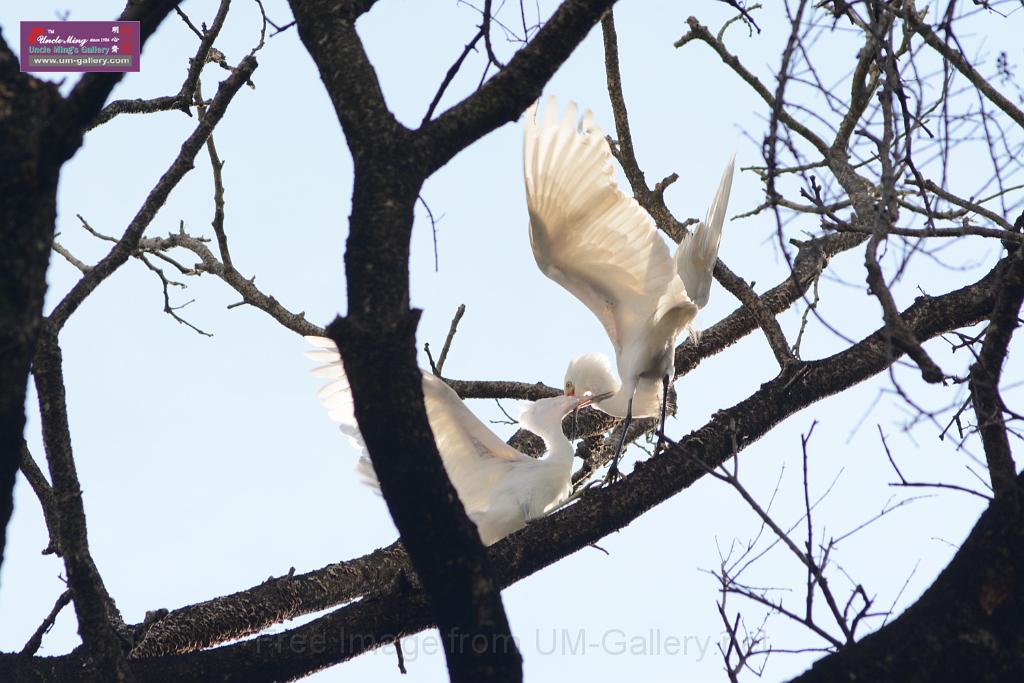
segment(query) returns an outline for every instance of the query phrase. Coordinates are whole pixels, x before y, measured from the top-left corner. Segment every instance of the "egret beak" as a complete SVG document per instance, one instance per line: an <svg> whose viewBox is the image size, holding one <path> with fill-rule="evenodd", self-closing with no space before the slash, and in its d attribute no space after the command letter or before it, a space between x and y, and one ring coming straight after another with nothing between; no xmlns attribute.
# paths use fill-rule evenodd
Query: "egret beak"
<svg viewBox="0 0 1024 683"><path fill-rule="evenodd" d="M613 396L615 392L610 391L601 394L588 396L581 399L578 408L582 408L604 400Z"/></svg>

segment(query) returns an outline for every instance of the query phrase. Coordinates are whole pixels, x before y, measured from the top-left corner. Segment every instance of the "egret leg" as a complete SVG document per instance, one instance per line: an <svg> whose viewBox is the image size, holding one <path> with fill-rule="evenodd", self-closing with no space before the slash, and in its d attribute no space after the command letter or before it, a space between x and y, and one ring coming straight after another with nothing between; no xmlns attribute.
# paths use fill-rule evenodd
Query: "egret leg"
<svg viewBox="0 0 1024 683"><path fill-rule="evenodd" d="M622 434L614 457L610 468L605 480L607 482L614 482L619 476L618 465L625 443L626 437L632 418L632 404L633 400L631 396L628 402L627 407L627 413L622 424Z"/></svg>
<svg viewBox="0 0 1024 683"><path fill-rule="evenodd" d="M667 404L669 384L669 375L666 374L662 379L663 387L663 398L661 408L660 431L659 429L658 440L654 452L656 455L662 450L666 423Z"/></svg>

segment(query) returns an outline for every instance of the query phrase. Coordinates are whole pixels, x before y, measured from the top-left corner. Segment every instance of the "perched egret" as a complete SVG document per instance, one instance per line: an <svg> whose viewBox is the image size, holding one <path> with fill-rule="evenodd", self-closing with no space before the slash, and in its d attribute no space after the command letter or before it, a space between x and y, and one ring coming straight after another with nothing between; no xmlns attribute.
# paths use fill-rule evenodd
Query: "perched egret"
<svg viewBox="0 0 1024 683"><path fill-rule="evenodd" d="M623 193L615 181L610 148L604 134L589 110L578 123L576 104L570 103L566 113L559 121L556 98L551 97L539 122L534 104L526 113L524 141L524 173L530 221L530 237L535 259L542 272L581 300L598 317L613 344L620 381L613 376L608 359L601 354L589 354L571 361L565 377L566 395L612 393L609 399L595 401L594 406L611 415L625 418L621 439L609 474L614 477L631 417L655 416L661 405L661 428L663 433L668 385L674 371L674 341L692 325L698 311L707 301L733 174L733 159L727 165L707 219L682 241L674 260L648 213L632 198Z"/></svg>
<svg viewBox="0 0 1024 683"><path fill-rule="evenodd" d="M571 443L562 430L562 420L572 411L602 397L559 396L536 401L521 413L520 426L540 436L546 444L548 454L540 459L528 456L506 444L476 417L450 387L434 375L424 372L422 384L427 417L446 471L470 519L474 522L485 546L492 544L556 508L567 500L571 491L571 474L574 452ZM330 381L318 393L321 402L357 449L363 451L356 469L369 485L380 488L355 418L352 396L337 347L331 339L307 335L307 340L318 349L305 353L310 359L327 363L312 372Z"/></svg>

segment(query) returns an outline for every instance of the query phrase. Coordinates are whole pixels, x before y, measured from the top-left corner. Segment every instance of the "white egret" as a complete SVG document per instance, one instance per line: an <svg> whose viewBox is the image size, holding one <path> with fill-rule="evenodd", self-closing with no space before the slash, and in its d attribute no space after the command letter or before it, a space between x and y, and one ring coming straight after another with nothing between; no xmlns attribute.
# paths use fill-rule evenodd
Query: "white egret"
<svg viewBox="0 0 1024 683"><path fill-rule="evenodd" d="M602 397L559 396L536 401L521 413L520 426L540 436L546 444L548 455L539 459L528 456L506 444L476 417L445 381L423 371L423 393L428 420L446 471L470 519L474 521L484 545L490 545L558 507L567 500L571 491L571 473L574 454L571 442L562 432L562 420L574 410ZM305 353L310 359L327 363L312 372L330 381L318 393L321 402L357 449L363 451L356 469L369 485L380 488L355 418L352 396L337 347L331 339L307 335L307 340L319 349Z"/></svg>
<svg viewBox="0 0 1024 683"><path fill-rule="evenodd" d="M527 111L524 138L524 170L532 247L539 269L582 301L601 321L614 347L620 383L612 374L608 359L601 354L589 354L571 361L565 377L566 395L611 393L610 398L594 402L595 407L609 414L625 418L620 442L609 475L614 476L631 418L656 415L660 404L663 433L668 385L674 370L674 346L679 334L691 327L698 311L707 301L733 174L733 160L729 161L706 221L682 242L674 260L647 212L632 198L623 193L614 180L613 158L605 135L588 110L578 125L576 104L570 103L566 114L558 121L556 98L550 97L541 121L537 121L536 104Z"/></svg>

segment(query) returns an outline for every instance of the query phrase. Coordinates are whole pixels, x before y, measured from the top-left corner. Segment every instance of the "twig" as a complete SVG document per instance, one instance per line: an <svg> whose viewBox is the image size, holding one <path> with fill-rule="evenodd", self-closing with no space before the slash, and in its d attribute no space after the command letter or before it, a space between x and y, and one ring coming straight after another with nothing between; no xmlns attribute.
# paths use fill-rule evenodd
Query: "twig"
<svg viewBox="0 0 1024 683"><path fill-rule="evenodd" d="M222 173L224 162L220 159L212 131L207 140L206 145L210 160L214 187L214 203L215 207L214 216L211 224L214 230L217 239L221 260L226 269L233 268L224 226L224 189ZM202 103L201 83L197 80L195 90L197 109L201 117L206 115L206 108Z"/></svg>
<svg viewBox="0 0 1024 683"><path fill-rule="evenodd" d="M750 11L761 8L761 4L756 4L748 8L743 6L741 0L719 0L719 1L732 7L740 13L725 23L717 36L717 40L721 40L725 30L730 24L739 19L743 20L754 27L759 34L761 30L751 15Z"/></svg>
<svg viewBox="0 0 1024 683"><path fill-rule="evenodd" d="M964 492L981 498L987 501L991 501L991 497L969 488L951 484L943 483L911 482L906 479L897 465L892 455L884 434L880 425L876 425L887 457L894 470L900 479L899 483L890 483L889 486L929 488L940 488L954 490Z"/></svg>
<svg viewBox="0 0 1024 683"><path fill-rule="evenodd" d="M482 24L480 29L484 36L485 46L486 51L489 62L501 70L505 65L498 59L493 50L490 34L490 25L492 18L492 0L484 0L484 5L482 15Z"/></svg>
<svg viewBox="0 0 1024 683"><path fill-rule="evenodd" d="M439 272L438 240L437 225L440 219L436 219L432 211L423 196L419 195L417 199L423 206L427 213L431 226L435 266L435 272Z"/></svg>
<svg viewBox="0 0 1024 683"><path fill-rule="evenodd" d="M440 376L443 371L443 367L447 358L459 322L463 316L466 308L464 304L460 304L452 320L449 331L439 356L436 368L436 375Z"/></svg>
<svg viewBox="0 0 1024 683"><path fill-rule="evenodd" d="M810 554L805 553L795 544L789 536L756 501L739 480L737 471L730 472L723 467L715 468L710 467L701 459L693 455L693 460L705 469L712 476L731 485L748 505L775 534L778 539L791 551L812 574L816 585L821 592L836 623L842 631L847 643L853 643L853 634L837 603L822 569ZM737 463L737 457L733 456L734 468Z"/></svg>
<svg viewBox="0 0 1024 683"><path fill-rule="evenodd" d="M819 291L819 286L820 276L814 279L812 291L813 293L813 299L805 308L801 316L801 322L797 336L792 348L794 356L799 359L800 357L800 348L804 336L811 311L816 309L820 300Z"/></svg>
<svg viewBox="0 0 1024 683"><path fill-rule="evenodd" d="M293 313L280 304L276 298L261 291L255 284L255 278L245 278L236 268L224 266L206 245L207 240L191 236L184 231L183 221L178 232L161 238L144 238L139 241L138 249L143 252L156 254L174 248L186 248L201 259L194 269L198 273L210 273L223 280L243 297L242 302L227 307L232 308L245 304L251 305L265 312L287 328L301 335L323 336L326 332L323 328L306 320L304 312Z"/></svg>
<svg viewBox="0 0 1024 683"><path fill-rule="evenodd" d="M64 607L71 602L72 596L72 590L66 589L58 598L50 612L39 627L36 630L19 653L21 657L31 657L36 653L41 645L43 636L50 631L57 617Z"/></svg>
<svg viewBox="0 0 1024 683"><path fill-rule="evenodd" d="M420 125L424 125L430 121L439 103L445 92L457 74L469 53L474 50L477 43L483 37L485 32L482 25L478 31L468 44L464 47L463 51L446 73L427 110Z"/></svg>
<svg viewBox="0 0 1024 683"><path fill-rule="evenodd" d="M518 424L518 420L512 417L505 409L501 403L499 399L494 399L497 406L504 416L505 416L506 420L491 421L492 423L501 424L514 425Z"/></svg>
<svg viewBox="0 0 1024 683"><path fill-rule="evenodd" d="M435 376L440 377L440 373L438 369L432 354L429 344L429 342L424 342L424 350L427 355L429 364L432 372Z"/></svg>
<svg viewBox="0 0 1024 683"><path fill-rule="evenodd" d="M193 299L179 306L172 306L170 302L169 293L169 286L174 285L182 288L186 287L183 283L172 281L167 278L161 269L153 265L143 254L139 254L138 258L145 264L148 269L157 274L162 284L164 303L164 312L171 316L176 321L188 327L199 334L208 337L212 337L212 334L204 331L178 315L176 311L182 309L195 301Z"/></svg>
<svg viewBox="0 0 1024 683"><path fill-rule="evenodd" d="M85 275L92 268L75 257L65 248L61 244L54 240L52 247L54 251L61 255L63 257L72 265Z"/></svg>
<svg viewBox="0 0 1024 683"><path fill-rule="evenodd" d="M903 15L907 25L919 34L925 42L949 62L982 93L1020 126L1024 127L1024 112L1003 95L963 57L959 51L954 50L940 39L922 20L916 9L914 2L906 2Z"/></svg>
<svg viewBox="0 0 1024 683"><path fill-rule="evenodd" d="M408 674L405 665L404 655L401 643L401 639L396 637L394 643L397 659L398 668L401 674Z"/></svg>
<svg viewBox="0 0 1024 683"><path fill-rule="evenodd" d="M29 483L40 503L49 536L49 541L42 554L56 554L60 557L59 540L59 520L52 488L28 449L27 445L23 440L20 455L19 468Z"/></svg>
<svg viewBox="0 0 1024 683"><path fill-rule="evenodd" d="M884 229L878 229L870 239L865 254L865 264L867 271L867 281L870 290L878 300L883 310L883 317L891 343L912 358L919 367L923 378L930 383L940 383L946 375L924 350L919 341L899 315L895 302L884 280L877 256L877 249L884 235Z"/></svg>

